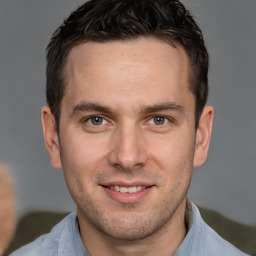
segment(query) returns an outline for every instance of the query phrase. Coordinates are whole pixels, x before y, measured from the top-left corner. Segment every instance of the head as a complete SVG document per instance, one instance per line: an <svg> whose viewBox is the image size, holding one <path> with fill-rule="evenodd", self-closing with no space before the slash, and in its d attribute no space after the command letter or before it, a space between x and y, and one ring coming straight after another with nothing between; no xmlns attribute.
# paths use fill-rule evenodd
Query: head
<svg viewBox="0 0 256 256"><path fill-rule="evenodd" d="M186 197L192 173L193 166L199 166L205 161L209 145L213 112L211 107L204 107L207 96L207 79L208 57L200 31L190 15L178 1L151 0L139 1L96 0L88 2L73 13L55 33L48 48L47 85L47 97L49 105L43 108L42 115L43 127L47 149L54 167L63 169L66 182L72 196L77 205L79 222L82 238L86 237L87 246L89 237L97 236L128 241L139 240L158 234L166 235L170 231L178 244L185 232L184 217Z"/></svg>
<svg viewBox="0 0 256 256"><path fill-rule="evenodd" d="M133 0L124 1L112 0L95 0L87 2L70 15L70 17L55 32L48 47L47 62L47 101L55 117L56 125L58 131L61 112L61 102L66 89L64 68L71 49L77 45L88 42L100 42L119 41L135 39L140 37L155 38L166 42L174 47L181 46L185 49L189 59L190 69L190 89L193 93L196 101L195 110L195 127L197 127L202 111L206 103L208 94L208 54L206 49L201 31L189 12L178 0L163 0L159 1L151 0L143 0L139 1Z"/></svg>

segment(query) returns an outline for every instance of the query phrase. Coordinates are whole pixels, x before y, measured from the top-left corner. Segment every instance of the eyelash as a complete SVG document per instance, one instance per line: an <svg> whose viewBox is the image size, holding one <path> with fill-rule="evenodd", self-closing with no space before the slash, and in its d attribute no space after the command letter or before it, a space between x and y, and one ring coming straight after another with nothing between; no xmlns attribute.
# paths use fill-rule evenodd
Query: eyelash
<svg viewBox="0 0 256 256"><path fill-rule="evenodd" d="M107 122L106 118L104 116L100 115L92 115L88 117L83 120L84 123L88 123L89 120L91 120L91 124L89 125L95 126L99 126L103 124L96 125L92 123L92 118L98 118L96 117L101 118L102 118L103 122L105 122L103 121Z"/></svg>
<svg viewBox="0 0 256 256"><path fill-rule="evenodd" d="M154 119L157 118L163 118L165 119L163 124L158 124L160 125L154 124L154 125L158 126L162 126L166 124L166 122L172 122L172 123L176 121L172 118L168 116L168 117L164 115L154 115L149 117L147 122L151 121L152 119L154 123ZM93 125L92 118L98 118L96 117L102 118L102 121L108 122L106 118L104 116L100 115L92 115L83 120L84 123L88 123L89 120L91 120L91 121L90 125L93 126L101 126L102 124L102 123L98 125L94 124Z"/></svg>
<svg viewBox="0 0 256 256"><path fill-rule="evenodd" d="M164 118L164 123L162 124L158 124L160 125L154 124L157 126L161 126L166 124L166 122L170 122L173 120L171 118L164 115L153 115L155 116L151 116L149 120L149 121L153 120L153 122L155 118Z"/></svg>

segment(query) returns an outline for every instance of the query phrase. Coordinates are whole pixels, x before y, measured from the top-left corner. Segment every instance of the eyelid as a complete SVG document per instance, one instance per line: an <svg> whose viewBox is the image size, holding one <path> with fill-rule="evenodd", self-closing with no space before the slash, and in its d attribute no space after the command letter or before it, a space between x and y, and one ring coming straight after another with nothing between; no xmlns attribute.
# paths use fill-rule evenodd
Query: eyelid
<svg viewBox="0 0 256 256"><path fill-rule="evenodd" d="M166 119L167 121L171 122L175 122L175 119L169 116L161 114L155 114L153 115L148 117L148 121L149 121L157 117L161 117Z"/></svg>
<svg viewBox="0 0 256 256"><path fill-rule="evenodd" d="M87 122L88 124L88 121L94 117L99 117L103 119L104 120L109 123L108 119L103 115L99 114L94 114L87 116L87 117L82 119L82 122L85 123ZM93 125L92 123L91 125Z"/></svg>

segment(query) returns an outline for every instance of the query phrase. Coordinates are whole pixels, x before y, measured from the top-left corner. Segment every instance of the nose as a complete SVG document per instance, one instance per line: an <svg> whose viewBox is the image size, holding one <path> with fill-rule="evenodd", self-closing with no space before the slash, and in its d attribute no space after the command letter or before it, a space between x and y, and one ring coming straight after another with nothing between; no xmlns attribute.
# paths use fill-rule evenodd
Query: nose
<svg viewBox="0 0 256 256"><path fill-rule="evenodd" d="M116 167L120 168L124 170L131 171L140 168L146 164L148 158L147 153L145 146L143 142L142 133L141 135L139 129L135 126L129 125L131 126L123 126L118 129L113 135L111 145L112 143L112 149L109 155L110 164Z"/></svg>

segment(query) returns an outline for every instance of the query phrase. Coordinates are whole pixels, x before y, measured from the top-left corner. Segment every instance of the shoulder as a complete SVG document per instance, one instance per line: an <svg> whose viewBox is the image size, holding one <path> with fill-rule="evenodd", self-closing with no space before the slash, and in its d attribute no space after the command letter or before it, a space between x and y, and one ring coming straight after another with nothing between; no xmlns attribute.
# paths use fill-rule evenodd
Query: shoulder
<svg viewBox="0 0 256 256"><path fill-rule="evenodd" d="M72 231L74 228L75 224L76 214L72 213L67 216L53 228L49 234L46 234L41 236L31 243L24 246L19 249L10 255L13 256L19 256L23 255L30 256L38 256L36 255L45 256L50 256L57 255L57 253L60 249L61 246L70 243L72 239L71 240L72 235Z"/></svg>
<svg viewBox="0 0 256 256"><path fill-rule="evenodd" d="M245 254L232 245L232 244L225 240L220 236L210 227L204 222L203 221L204 237L204 245L205 255L212 256L220 255L231 256L246 256L246 254Z"/></svg>
<svg viewBox="0 0 256 256"><path fill-rule="evenodd" d="M189 237L190 241L187 247L190 247L190 255L200 256L198 255L216 256L224 255L227 256L247 256L239 250L229 242L225 240L219 235L209 226L204 222L198 209L196 205L190 202L190 209L191 227L189 231L187 236Z"/></svg>

